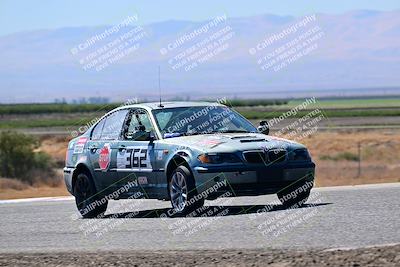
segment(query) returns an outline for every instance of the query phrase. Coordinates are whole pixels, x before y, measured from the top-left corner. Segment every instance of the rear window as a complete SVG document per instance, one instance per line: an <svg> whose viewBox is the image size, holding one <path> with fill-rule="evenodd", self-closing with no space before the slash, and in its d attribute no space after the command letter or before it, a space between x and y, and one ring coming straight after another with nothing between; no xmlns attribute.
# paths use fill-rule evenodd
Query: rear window
<svg viewBox="0 0 400 267"><path fill-rule="evenodd" d="M105 120L105 118L103 118L95 127L92 132L92 138L90 139L94 140L98 140L101 139L101 135Z"/></svg>
<svg viewBox="0 0 400 267"><path fill-rule="evenodd" d="M126 117L128 110L124 109L126 110L122 110L114 112L107 116L102 130L101 139L106 140L111 140L118 139L121 133L122 127Z"/></svg>
<svg viewBox="0 0 400 267"><path fill-rule="evenodd" d="M92 132L91 140L113 140L118 139L121 133L122 127L126 117L128 110L124 109L126 110L122 110L114 112L110 114L101 120L95 127Z"/></svg>

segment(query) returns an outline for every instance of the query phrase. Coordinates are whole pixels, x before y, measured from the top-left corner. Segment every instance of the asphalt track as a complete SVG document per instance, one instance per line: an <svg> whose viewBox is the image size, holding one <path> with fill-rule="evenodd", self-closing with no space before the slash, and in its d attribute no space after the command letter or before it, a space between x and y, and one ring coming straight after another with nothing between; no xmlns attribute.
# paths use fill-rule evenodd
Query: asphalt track
<svg viewBox="0 0 400 267"><path fill-rule="evenodd" d="M276 196L225 198L206 202L208 216L192 218L164 218L162 214L168 211L169 203L155 200L135 200L111 201L107 218L94 220L77 218L75 204L71 197L0 201L0 253L41 252L41 253L60 252L138 251L181 250L205 250L222 249L226 250L269 249L317 249L358 248L396 244L400 244L400 183L389 184L321 188L313 189L312 196L305 207L285 211L277 202Z"/></svg>

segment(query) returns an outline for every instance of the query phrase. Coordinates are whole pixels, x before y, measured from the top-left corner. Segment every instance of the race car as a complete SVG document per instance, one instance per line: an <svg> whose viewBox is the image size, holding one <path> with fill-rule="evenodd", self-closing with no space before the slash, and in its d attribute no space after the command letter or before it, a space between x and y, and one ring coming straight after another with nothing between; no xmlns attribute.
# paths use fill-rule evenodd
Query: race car
<svg viewBox="0 0 400 267"><path fill-rule="evenodd" d="M171 201L174 214L187 214L203 206L206 199L214 199L221 196L252 196L266 194L277 194L284 206L302 205L307 199L313 186L315 166L306 147L298 143L269 135L268 123L263 120L257 128L236 111L220 103L198 102L168 102L164 103L146 103L122 106L109 112L102 117L82 135L70 140L66 156L66 165L64 169L64 178L68 191L75 197L77 209L84 218L104 216L109 200L145 198Z"/></svg>

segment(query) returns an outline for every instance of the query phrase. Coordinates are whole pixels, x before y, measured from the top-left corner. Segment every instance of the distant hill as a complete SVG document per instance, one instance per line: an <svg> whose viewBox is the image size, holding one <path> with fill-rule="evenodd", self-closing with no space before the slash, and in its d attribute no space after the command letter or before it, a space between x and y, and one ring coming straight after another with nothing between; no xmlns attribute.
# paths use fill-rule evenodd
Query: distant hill
<svg viewBox="0 0 400 267"><path fill-rule="evenodd" d="M139 40L137 49L99 72L92 69L84 71L78 61L122 34L133 30L135 26L126 27L85 49L74 56L71 50L97 34L101 34L112 26L67 28L24 32L0 37L0 102L46 102L58 98L75 99L81 97L108 97L114 100L122 100L130 97L153 98L158 97L158 66L161 65L163 94L167 97L198 98L213 96L244 97L262 95L267 97L276 92L286 92L287 96L306 90L312 90L317 93L330 89L333 93L335 88L391 88L400 86L399 64L400 60L400 11L382 12L361 10L338 15L316 14L316 19L294 33L289 34L253 55L248 52L274 34L278 34L303 19L289 16L266 15L242 18L227 18L214 27L210 27L207 33L197 33L208 22L168 21L143 26L144 37ZM315 27L319 27L323 35L315 42L318 47L277 72L270 69L266 71L261 69L257 62L260 56L265 55L284 45ZM213 56L190 71L185 71L184 67L174 70L169 60L191 46L204 42L204 38L220 33L228 26L232 37L223 43L227 46ZM168 51L168 44L172 46L190 34L197 35L177 48ZM162 49L167 49L167 55L161 54Z"/></svg>

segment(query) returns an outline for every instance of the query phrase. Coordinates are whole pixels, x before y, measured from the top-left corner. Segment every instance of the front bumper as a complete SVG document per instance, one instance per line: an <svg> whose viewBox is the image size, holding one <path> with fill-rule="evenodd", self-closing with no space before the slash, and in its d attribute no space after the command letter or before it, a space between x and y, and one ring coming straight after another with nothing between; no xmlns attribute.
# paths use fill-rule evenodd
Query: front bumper
<svg viewBox="0 0 400 267"><path fill-rule="evenodd" d="M194 167L194 175L197 189L199 193L207 191L211 198L229 191L235 196L250 196L268 194L274 194L283 189L297 182L314 181L315 171L315 164L310 161L300 163L296 162L266 166L264 165L251 166L247 165L225 166ZM213 188L212 192L210 194L210 188Z"/></svg>

